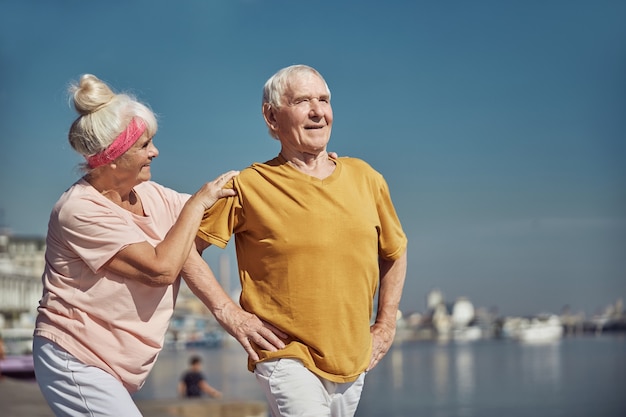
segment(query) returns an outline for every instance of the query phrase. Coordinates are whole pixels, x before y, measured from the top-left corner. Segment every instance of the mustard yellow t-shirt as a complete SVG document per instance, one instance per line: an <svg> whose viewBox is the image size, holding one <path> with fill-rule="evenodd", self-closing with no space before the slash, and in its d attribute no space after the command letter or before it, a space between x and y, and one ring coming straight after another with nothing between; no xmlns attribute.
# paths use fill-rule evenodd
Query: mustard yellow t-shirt
<svg viewBox="0 0 626 417"><path fill-rule="evenodd" d="M223 249L234 233L242 291L240 302L243 308L280 329L290 336L284 349L274 353L257 348L261 360L282 357L299 358L309 370L326 379L340 383L354 381L368 366L371 353L370 319L372 315L373 301L379 278L378 258L397 259L405 252L407 241L391 201L387 185L382 176L363 161L355 158L342 158L335 160L336 168L332 175L322 181L292 168L281 155L270 161L245 168L232 182L238 193L236 197L220 200L206 212L197 236ZM254 363L249 362L249 369L254 370Z"/></svg>

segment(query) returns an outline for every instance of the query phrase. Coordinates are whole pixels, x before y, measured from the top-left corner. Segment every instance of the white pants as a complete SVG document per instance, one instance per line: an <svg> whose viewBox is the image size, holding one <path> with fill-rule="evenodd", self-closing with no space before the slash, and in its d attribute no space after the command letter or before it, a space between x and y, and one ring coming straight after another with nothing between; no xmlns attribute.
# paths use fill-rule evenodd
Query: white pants
<svg viewBox="0 0 626 417"><path fill-rule="evenodd" d="M280 359L267 361L256 364L255 375L265 394L271 410L273 417L307 417L354 417L360 398L365 378L365 372L355 382L345 383L335 383L319 377L304 367L301 361L293 359Z"/></svg>
<svg viewBox="0 0 626 417"><path fill-rule="evenodd" d="M71 417L81 416L98 417L142 417L140 412L122 383L110 374L97 367L85 365L54 342L42 337L35 336L33 346L33 353L36 379L43 395L54 413L58 417L66 416Z"/></svg>

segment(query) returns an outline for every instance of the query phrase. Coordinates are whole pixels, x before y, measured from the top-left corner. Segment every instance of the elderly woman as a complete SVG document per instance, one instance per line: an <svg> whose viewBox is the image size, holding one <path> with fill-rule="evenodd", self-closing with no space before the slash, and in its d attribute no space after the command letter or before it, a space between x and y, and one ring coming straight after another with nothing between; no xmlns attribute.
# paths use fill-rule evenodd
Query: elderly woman
<svg viewBox="0 0 626 417"><path fill-rule="evenodd" d="M38 310L34 342L34 354L36 377L44 396L57 416L141 416L130 395L142 386L162 347L179 287L181 270L188 261L205 282L189 280L188 285L213 309L225 310L233 304L220 288L211 272L193 248L193 242L204 212L220 198L233 196L237 192L221 187L239 173L231 171L206 184L193 195L181 194L151 181L151 163L159 153L152 140L158 128L154 114L143 104L126 94L115 94L103 81L92 75L85 75L71 88L75 109L80 114L69 130L70 145L87 160L83 167L86 173L64 193L54 207L49 220L43 294ZM251 322L262 325L247 313L230 308L231 320L226 327L241 340L248 337L232 323L242 322L241 313Z"/></svg>

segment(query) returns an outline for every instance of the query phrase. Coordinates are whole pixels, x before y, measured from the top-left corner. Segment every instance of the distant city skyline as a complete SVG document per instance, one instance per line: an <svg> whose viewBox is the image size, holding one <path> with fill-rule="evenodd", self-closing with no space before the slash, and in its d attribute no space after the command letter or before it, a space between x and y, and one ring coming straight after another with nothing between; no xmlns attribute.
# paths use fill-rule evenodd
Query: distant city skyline
<svg viewBox="0 0 626 417"><path fill-rule="evenodd" d="M428 292L438 287L450 301L464 295L477 307L496 308L503 314L518 315L560 311L565 305L593 314L626 294L626 76L626 24L626 2L567 0L543 2L454 1L443 4L423 1L321 1L312 6L301 2L242 0L173 3L162 0L147 1L70 3L8 0L0 3L0 192L3 223L18 235L45 236L49 212L61 193L80 177L78 155L70 148L65 135L76 114L68 103L67 85L85 73L93 73L120 91L129 91L150 105L159 116L159 130L154 140L161 153L153 165L153 180L182 192L194 192L201 184L230 169L241 169L253 162L271 159L278 151L278 143L268 135L259 109L263 82L280 68L298 62L320 69L331 89L335 120L329 149L343 156L363 158L385 176L409 242L408 276L401 307L403 311L424 311ZM221 250L209 247L205 257L216 271ZM231 275L236 275L232 242L226 251L231 257Z"/></svg>

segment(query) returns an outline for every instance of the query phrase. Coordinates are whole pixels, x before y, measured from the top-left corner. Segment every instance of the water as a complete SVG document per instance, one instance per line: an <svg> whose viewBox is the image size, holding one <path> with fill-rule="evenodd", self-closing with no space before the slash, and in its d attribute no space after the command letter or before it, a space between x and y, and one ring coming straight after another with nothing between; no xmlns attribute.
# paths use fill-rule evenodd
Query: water
<svg viewBox="0 0 626 417"><path fill-rule="evenodd" d="M526 345L510 341L492 340L464 343L417 342L394 346L383 361L368 374L357 417L622 417L626 416L626 337L622 335L567 337L558 343L543 345ZM225 399L264 400L253 376L245 367L245 353L237 344L220 349L192 350L163 353L143 389L134 396L138 399L163 398L175 398L177 381L191 354L200 354L204 359L204 370L210 383L223 391Z"/></svg>

